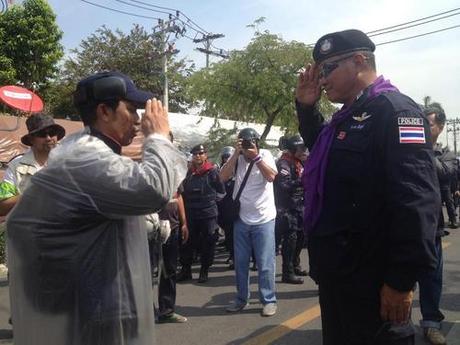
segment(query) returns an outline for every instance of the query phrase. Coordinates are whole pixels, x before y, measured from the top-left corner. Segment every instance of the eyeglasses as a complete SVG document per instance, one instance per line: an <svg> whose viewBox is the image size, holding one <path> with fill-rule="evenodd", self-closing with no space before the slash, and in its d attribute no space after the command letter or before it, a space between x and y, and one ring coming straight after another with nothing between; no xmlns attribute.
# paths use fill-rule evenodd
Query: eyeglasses
<svg viewBox="0 0 460 345"><path fill-rule="evenodd" d="M323 64L320 68L319 73L319 78L327 78L338 66L339 68L339 62L341 62L350 58L354 56L354 53L353 55L349 55L341 58L337 60L331 62L327 62Z"/></svg>
<svg viewBox="0 0 460 345"><path fill-rule="evenodd" d="M192 155L203 155L207 152L201 151L199 152L193 152Z"/></svg>
<svg viewBox="0 0 460 345"><path fill-rule="evenodd" d="M33 134L31 134L35 137L44 138L48 136L51 137L57 136L57 134L55 130L51 129L45 129Z"/></svg>

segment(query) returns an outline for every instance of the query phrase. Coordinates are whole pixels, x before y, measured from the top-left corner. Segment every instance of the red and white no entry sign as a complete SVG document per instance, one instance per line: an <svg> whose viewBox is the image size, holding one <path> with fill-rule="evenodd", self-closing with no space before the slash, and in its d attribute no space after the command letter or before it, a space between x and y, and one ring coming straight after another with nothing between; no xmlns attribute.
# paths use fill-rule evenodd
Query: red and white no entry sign
<svg viewBox="0 0 460 345"><path fill-rule="evenodd" d="M38 112L42 111L44 106L43 102L38 95L27 89L20 87L12 85L0 87L0 101L1 101L11 107L25 112Z"/></svg>

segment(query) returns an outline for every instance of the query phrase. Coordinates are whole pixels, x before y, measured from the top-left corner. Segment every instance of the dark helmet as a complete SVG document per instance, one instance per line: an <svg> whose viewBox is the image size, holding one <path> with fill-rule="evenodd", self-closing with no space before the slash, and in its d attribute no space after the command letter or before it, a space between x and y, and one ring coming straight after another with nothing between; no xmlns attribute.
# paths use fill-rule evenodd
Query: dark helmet
<svg viewBox="0 0 460 345"><path fill-rule="evenodd" d="M241 130L238 135L238 139L249 140L259 140L260 138L260 137L256 130L252 128L245 128Z"/></svg>
<svg viewBox="0 0 460 345"><path fill-rule="evenodd" d="M295 152L299 146L304 146L304 142L301 136L299 135L295 135L291 137L289 137L286 141L286 149L290 150L291 152Z"/></svg>
<svg viewBox="0 0 460 345"><path fill-rule="evenodd" d="M231 156L234 153L235 149L231 146L225 146L221 151L221 158L227 158Z"/></svg>
<svg viewBox="0 0 460 345"><path fill-rule="evenodd" d="M202 144L198 144L193 147L192 148L190 151L191 154L199 152L207 152L207 151L206 147Z"/></svg>
<svg viewBox="0 0 460 345"><path fill-rule="evenodd" d="M282 151L287 149L286 145L287 143L288 137L284 135L279 138L278 148Z"/></svg>

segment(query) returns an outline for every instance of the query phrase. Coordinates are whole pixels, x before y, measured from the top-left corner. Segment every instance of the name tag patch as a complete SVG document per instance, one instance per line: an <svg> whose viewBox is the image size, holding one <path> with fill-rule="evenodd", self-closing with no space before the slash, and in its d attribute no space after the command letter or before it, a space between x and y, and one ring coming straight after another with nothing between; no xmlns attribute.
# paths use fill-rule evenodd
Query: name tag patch
<svg viewBox="0 0 460 345"><path fill-rule="evenodd" d="M401 126L423 126L423 120L422 118L410 117L399 117L398 120L398 125Z"/></svg>
<svg viewBox="0 0 460 345"><path fill-rule="evenodd" d="M410 127L403 126L399 127L399 142L402 144L424 144L426 143L424 127L414 127L416 126Z"/></svg>

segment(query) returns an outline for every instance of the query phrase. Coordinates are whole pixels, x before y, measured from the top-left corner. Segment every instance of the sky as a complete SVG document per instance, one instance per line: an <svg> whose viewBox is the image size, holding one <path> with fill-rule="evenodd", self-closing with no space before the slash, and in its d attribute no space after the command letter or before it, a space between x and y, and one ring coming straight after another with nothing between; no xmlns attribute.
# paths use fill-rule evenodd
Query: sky
<svg viewBox="0 0 460 345"><path fill-rule="evenodd" d="M179 10L208 32L224 34L226 36L215 41L214 46L228 50L241 49L248 44L254 31L246 26L261 16L267 18L260 28L282 36L283 40L294 40L306 43L314 43L323 35L330 32L354 28L367 32L403 23L454 9L460 7L460 0L346 0L313 1L301 0L145 0L87 0L103 6L147 16L164 18L168 15L129 6L121 2L147 7L137 1ZM403 92L419 103L428 95L434 100L442 104L449 119L460 117L460 59L460 27L438 33L400 42L378 46L375 52L378 72L386 77ZM149 29L157 24L156 20L131 16L96 7L79 0L48 0L56 15L58 24L64 33L62 42L68 54L70 49L78 47L79 43L103 25L113 29L118 28L127 33L135 22ZM459 15L400 31L371 38L376 44L425 33L460 24L460 11ZM205 65L205 55L195 50L199 46L186 38L181 38L176 43L180 56L192 60L200 68ZM186 35L194 37L194 32L190 29ZM211 62L219 61L219 58L211 58Z"/></svg>

